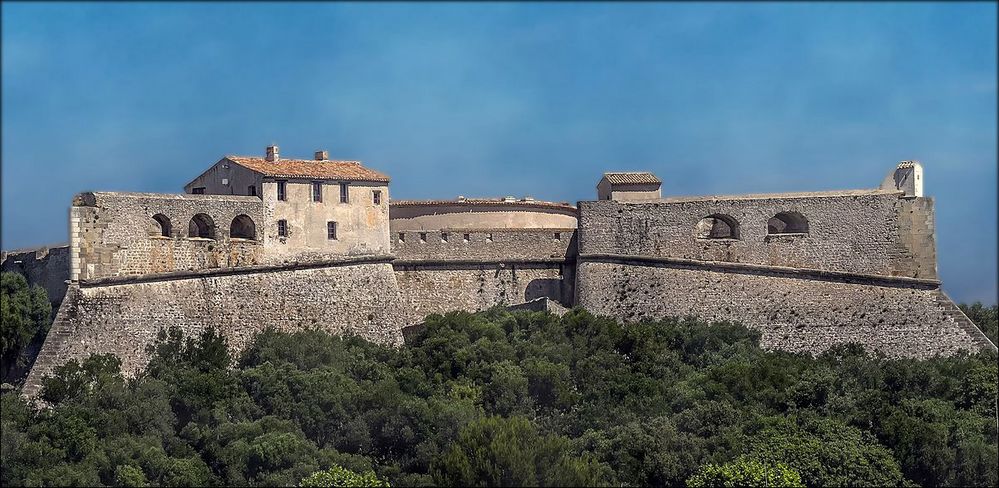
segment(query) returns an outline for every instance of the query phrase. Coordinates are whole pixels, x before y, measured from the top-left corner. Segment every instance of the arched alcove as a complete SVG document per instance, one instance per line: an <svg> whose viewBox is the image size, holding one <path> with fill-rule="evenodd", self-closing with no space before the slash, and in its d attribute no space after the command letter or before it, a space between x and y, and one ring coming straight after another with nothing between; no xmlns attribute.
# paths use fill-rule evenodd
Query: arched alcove
<svg viewBox="0 0 999 488"><path fill-rule="evenodd" d="M255 224L249 216L245 215L238 215L233 220L230 227L230 237L235 238L252 240L256 239L256 235Z"/></svg>
<svg viewBox="0 0 999 488"><path fill-rule="evenodd" d="M697 226L697 237L701 239L740 239L740 234L739 223L735 219L728 215L722 214L712 214L700 220Z"/></svg>
<svg viewBox="0 0 999 488"><path fill-rule="evenodd" d="M162 214L153 215L149 224L149 236L166 237L170 237L172 230L171 224L169 218Z"/></svg>
<svg viewBox="0 0 999 488"><path fill-rule="evenodd" d="M774 234L792 234L809 233L808 221L804 216L797 212L780 212L768 221L767 233L771 235Z"/></svg>
<svg viewBox="0 0 999 488"><path fill-rule="evenodd" d="M215 225L213 220L206 214L200 213L191 218L189 226L188 236L194 238L202 238L215 239Z"/></svg>

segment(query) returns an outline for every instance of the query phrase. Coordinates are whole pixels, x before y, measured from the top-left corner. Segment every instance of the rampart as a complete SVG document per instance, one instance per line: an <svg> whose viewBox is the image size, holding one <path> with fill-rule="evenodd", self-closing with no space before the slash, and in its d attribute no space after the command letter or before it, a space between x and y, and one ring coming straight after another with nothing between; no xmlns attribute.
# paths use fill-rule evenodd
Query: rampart
<svg viewBox="0 0 999 488"><path fill-rule="evenodd" d="M649 202L626 203L611 201L580 202L580 252L679 258L706 261L717 261L936 279L936 260L933 236L933 206L930 198L901 198L901 192L877 190L858 191L716 197L672 198ZM709 216L729 219L735 229L735 238L698 238L699 222ZM801 232L769 232L768 221L780 213L792 213L803 217L808 229Z"/></svg>
<svg viewBox="0 0 999 488"><path fill-rule="evenodd" d="M315 161L281 159L272 145L266 159L251 160L255 177L207 172L187 186L192 191L246 189L247 196L209 194L81 193L70 209L70 247L51 255L4 254L4 270L17 266L34 281L66 295L23 393L35 395L42 377L66 361L93 353L114 353L122 358L125 371L132 374L148 362L146 348L161 328L177 326L190 336L210 326L218 328L238 351L247 346L255 333L267 327L288 330L317 327L339 334L357 334L378 342L399 343L403 327L421 323L427 314L534 303L556 308L576 305L626 322L688 315L741 322L762 332L764 347L815 353L841 342L857 342L891 356L925 357L994 346L942 291L937 280L933 201L922 196L922 166L903 161L876 190L757 195L659 198L661 179L647 172L608 173L600 183L601 200L569 204L512 198L388 202L388 178L355 164L331 162L319 151ZM250 158L222 159L220 167ZM371 185L355 179L364 172Z"/></svg>
<svg viewBox="0 0 999 488"><path fill-rule="evenodd" d="M390 208L390 223L394 265L401 295L411 311L411 323L421 322L427 314L459 310L476 311L499 305L516 305L544 297L569 306L573 300L575 241L575 207L565 204L508 197L504 199L461 199L450 201L415 201L393 202Z"/></svg>
<svg viewBox="0 0 999 488"><path fill-rule="evenodd" d="M837 343L856 342L891 356L926 357L995 346L942 294L936 273L932 200L885 190L718 197L674 198L640 202L580 202L579 247L575 303L593 312L629 322L690 314L707 319L736 321L761 330L765 347L794 351L820 352ZM788 222L772 220L783 214Z"/></svg>
<svg viewBox="0 0 999 488"><path fill-rule="evenodd" d="M337 334L355 334L376 342L395 344L401 342L401 329L407 314L401 303L389 257L366 257L303 265L254 266L152 275L108 278L91 284L72 285L62 304L40 354L22 392L29 396L36 394L43 378L57 366L73 359L81 359L92 353L114 353L122 359L124 372L131 375L146 365L149 359L146 349L161 328L178 327L189 337L211 326L217 328L237 351L245 348L256 333L269 327L287 331L318 328Z"/></svg>

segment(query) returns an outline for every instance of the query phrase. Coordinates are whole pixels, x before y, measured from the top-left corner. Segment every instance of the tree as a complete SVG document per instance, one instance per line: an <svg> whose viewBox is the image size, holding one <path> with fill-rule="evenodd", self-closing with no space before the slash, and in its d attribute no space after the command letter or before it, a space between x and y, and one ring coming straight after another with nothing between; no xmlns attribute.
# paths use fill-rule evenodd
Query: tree
<svg viewBox="0 0 999 488"><path fill-rule="evenodd" d="M435 481L439 484L453 486L591 486L602 484L604 475L602 467L589 455L575 456L569 450L569 440L563 437L539 434L536 428L528 419L521 417L489 417L471 423L460 432L456 441L434 464L432 470Z"/></svg>
<svg viewBox="0 0 999 488"><path fill-rule="evenodd" d="M805 487L799 474L785 464L781 463L769 465L755 459L741 457L735 461L721 465L709 464L702 466L695 475L689 478L686 483L689 488L715 487Z"/></svg>
<svg viewBox="0 0 999 488"><path fill-rule="evenodd" d="M379 479L374 472L369 471L362 474L351 471L340 466L335 465L326 470L316 472L301 480L298 486L305 487L327 488L332 487L356 488L371 487L390 487L389 483Z"/></svg>
<svg viewBox="0 0 999 488"><path fill-rule="evenodd" d="M28 361L21 353L33 340L39 340L44 337L48 329L51 312L51 305L44 289L36 285L29 287L25 277L18 273L4 272L0 276L0 360L2 364L0 375L5 379L13 367L25 366Z"/></svg>
<svg viewBox="0 0 999 488"><path fill-rule="evenodd" d="M976 302L971 305L962 304L958 306L983 332L993 343L999 343L999 305L985 306L980 302Z"/></svg>

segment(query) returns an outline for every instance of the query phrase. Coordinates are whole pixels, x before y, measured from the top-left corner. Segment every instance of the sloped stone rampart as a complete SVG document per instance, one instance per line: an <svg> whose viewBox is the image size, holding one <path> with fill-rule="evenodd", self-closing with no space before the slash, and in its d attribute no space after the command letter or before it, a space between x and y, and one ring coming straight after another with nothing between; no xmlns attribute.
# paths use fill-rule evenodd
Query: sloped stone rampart
<svg viewBox="0 0 999 488"><path fill-rule="evenodd" d="M22 392L28 396L36 395L43 376L50 374L55 367L73 359L81 360L93 353L112 353L121 357L123 370L130 376L144 367L150 359L145 347L153 342L159 330L173 326L181 328L188 337L196 334L213 325L225 336L234 350L240 351L249 345L254 335L268 327L289 331L317 327L339 335L354 334L379 343L399 344L406 314L401 303L391 264L386 257L365 262L356 261L324 267L229 274L117 285L71 286Z"/></svg>

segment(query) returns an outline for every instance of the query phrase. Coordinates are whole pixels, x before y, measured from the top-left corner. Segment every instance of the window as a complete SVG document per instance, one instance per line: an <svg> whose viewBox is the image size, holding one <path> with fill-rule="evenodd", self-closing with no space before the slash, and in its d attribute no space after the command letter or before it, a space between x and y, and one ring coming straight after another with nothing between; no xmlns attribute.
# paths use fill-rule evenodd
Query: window
<svg viewBox="0 0 999 488"><path fill-rule="evenodd" d="M171 225L169 220L164 214L155 214L152 218L149 234L152 236L170 237L171 233Z"/></svg>
<svg viewBox="0 0 999 488"><path fill-rule="evenodd" d="M374 190L373 193L373 204L376 205L380 205L381 203L381 191L379 190Z"/></svg>
<svg viewBox="0 0 999 488"><path fill-rule="evenodd" d="M252 240L256 238L255 224L251 218L246 215L238 215L233 220L230 227L230 238L247 239Z"/></svg>
<svg viewBox="0 0 999 488"><path fill-rule="evenodd" d="M315 202L322 202L322 182L312 182L312 200Z"/></svg>
<svg viewBox="0 0 999 488"><path fill-rule="evenodd" d="M807 219L799 213L795 212L780 212L768 221L767 228L767 233L771 235L774 234L799 234L808 233L809 229Z"/></svg>
<svg viewBox="0 0 999 488"><path fill-rule="evenodd" d="M466 233L463 236L463 241L467 243L468 242L470 241L470 234Z"/></svg>
<svg viewBox="0 0 999 488"><path fill-rule="evenodd" d="M192 194L205 194L206 187L196 187L194 188L192 188Z"/></svg>
<svg viewBox="0 0 999 488"><path fill-rule="evenodd" d="M398 240L400 243L404 243L405 241L405 233L400 232L398 235Z"/></svg>
<svg viewBox="0 0 999 488"><path fill-rule="evenodd" d="M561 234L560 232L556 232L555 234L554 232L554 240L556 241L560 241L561 239Z"/></svg>
<svg viewBox="0 0 999 488"><path fill-rule="evenodd" d="M340 183L340 202L343 203L348 203L348 184L346 183Z"/></svg>
<svg viewBox="0 0 999 488"><path fill-rule="evenodd" d="M277 183L277 199L281 201L286 201L286 184L287 182L283 180L279 180Z"/></svg>
<svg viewBox="0 0 999 488"><path fill-rule="evenodd" d="M337 222L333 221L329 221L327 224L327 235L329 240L337 240Z"/></svg>
<svg viewBox="0 0 999 488"><path fill-rule="evenodd" d="M254 185L249 185L247 189L247 195L251 196L255 196L257 195L256 186Z"/></svg>
<svg viewBox="0 0 999 488"><path fill-rule="evenodd" d="M712 214L700 220L697 226L696 232L699 239L740 239L739 225L737 221L729 215L721 214Z"/></svg>
<svg viewBox="0 0 999 488"><path fill-rule="evenodd" d="M278 226L278 236L281 237L288 237L287 221L282 219L283 220L278 220L277 224Z"/></svg>
<svg viewBox="0 0 999 488"><path fill-rule="evenodd" d="M493 235L492 233L488 233L486 238L486 242L492 242L493 240Z"/></svg>
<svg viewBox="0 0 999 488"><path fill-rule="evenodd" d="M445 243L448 242L448 235L446 232L442 232L441 235L441 242Z"/></svg>
<svg viewBox="0 0 999 488"><path fill-rule="evenodd" d="M427 234L425 233L419 233L419 237L421 242L425 243Z"/></svg>
<svg viewBox="0 0 999 488"><path fill-rule="evenodd" d="M199 213L192 218L189 224L188 236L192 238L200 238L215 239L215 226L213 221L207 214Z"/></svg>

